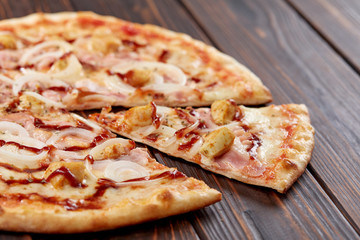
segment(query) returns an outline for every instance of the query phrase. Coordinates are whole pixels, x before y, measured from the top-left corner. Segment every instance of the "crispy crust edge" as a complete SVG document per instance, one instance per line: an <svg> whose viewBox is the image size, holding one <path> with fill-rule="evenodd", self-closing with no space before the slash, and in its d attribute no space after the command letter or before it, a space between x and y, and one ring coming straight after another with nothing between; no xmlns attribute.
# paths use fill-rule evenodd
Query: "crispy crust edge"
<svg viewBox="0 0 360 240"><path fill-rule="evenodd" d="M135 201L120 202L108 209L68 211L61 207L47 204L41 205L35 208L30 204L22 204L12 207L7 203L0 203L0 229L8 231L44 233L73 233L92 232L112 229L137 224L170 216L184 213L205 207L221 200L221 193L214 189L209 188L205 183L201 182L201 189L194 189L179 193L175 193L167 189L152 196L146 204L140 204ZM199 181L192 178L192 180Z"/></svg>

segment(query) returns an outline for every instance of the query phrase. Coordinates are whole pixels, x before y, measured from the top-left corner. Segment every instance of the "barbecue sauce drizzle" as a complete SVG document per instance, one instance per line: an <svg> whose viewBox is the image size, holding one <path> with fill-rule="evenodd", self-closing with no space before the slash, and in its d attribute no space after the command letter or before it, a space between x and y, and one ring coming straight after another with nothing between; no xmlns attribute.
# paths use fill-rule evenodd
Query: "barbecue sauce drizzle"
<svg viewBox="0 0 360 240"><path fill-rule="evenodd" d="M70 128L74 128L75 127L80 128L91 131L93 128L86 124L78 120L76 122L76 126L66 125L60 125L48 124L44 123L41 119L37 118L35 118L34 121L34 125L35 127L50 130L62 130Z"/></svg>
<svg viewBox="0 0 360 240"><path fill-rule="evenodd" d="M100 178L97 182L98 185L95 187L96 191L91 195L83 199L78 200L66 198L67 199L61 199L57 197L46 197L41 195L37 193L23 194L20 193L8 195L0 195L0 199L14 200L19 202L23 200L28 200L33 201L34 197L38 201L42 201L50 204L59 205L63 207L67 210L72 211L83 209L98 209L102 208L102 202L100 198L103 196L108 188L113 188L117 189L121 187L116 182L109 179ZM144 181L157 179L164 178L175 179L180 178L184 178L187 176L182 173L176 170L169 170L154 176L148 177L133 179L122 182L123 183L128 183L140 181ZM8 184L15 184L13 183L24 184L37 183L46 184L49 179L50 175L46 180L42 179L31 178L22 180L5 180L1 178L2 181ZM61 170L55 173L54 177L58 175L64 175L68 180L73 181L72 175L71 177L65 172L69 171L60 168ZM74 184L78 187L83 187L83 185L79 185L77 180Z"/></svg>

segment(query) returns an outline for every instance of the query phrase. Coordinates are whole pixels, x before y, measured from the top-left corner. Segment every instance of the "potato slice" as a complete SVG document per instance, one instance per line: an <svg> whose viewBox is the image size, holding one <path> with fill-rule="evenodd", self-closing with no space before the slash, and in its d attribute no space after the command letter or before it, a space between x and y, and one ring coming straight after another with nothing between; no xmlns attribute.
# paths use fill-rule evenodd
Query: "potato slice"
<svg viewBox="0 0 360 240"><path fill-rule="evenodd" d="M152 71L148 69L135 69L130 71L125 75L126 77L126 82L132 86L135 87L142 87L151 81L152 77Z"/></svg>
<svg viewBox="0 0 360 240"><path fill-rule="evenodd" d="M7 35L0 35L0 50L3 49L14 49L18 48L16 46L16 42L15 38L11 35L5 34Z"/></svg>
<svg viewBox="0 0 360 240"><path fill-rule="evenodd" d="M59 189L63 188L65 185L69 185L73 186L75 184L81 184L85 176L85 166L83 162L52 162L47 169L44 174L44 179L48 180L54 187L54 188ZM73 182L69 182L69 178L66 177L65 174L55 174L54 172L58 170L62 170L63 169L68 172L74 177Z"/></svg>
<svg viewBox="0 0 360 240"><path fill-rule="evenodd" d="M153 107L151 104L147 104L149 105L133 107L126 112L124 118L124 123L130 127L133 128L137 128L147 126L152 124Z"/></svg>
<svg viewBox="0 0 360 240"><path fill-rule="evenodd" d="M117 50L121 44L120 40L114 36L110 35L106 36L93 36L90 41L89 48L89 50L96 52L101 52L104 54L108 54L108 53L117 51Z"/></svg>
<svg viewBox="0 0 360 240"><path fill-rule="evenodd" d="M213 102L213 104L211 106L211 115L213 119L217 125L222 125L227 124L233 120L236 113L236 110L237 106L229 101L227 100L220 100Z"/></svg>
<svg viewBox="0 0 360 240"><path fill-rule="evenodd" d="M200 153L211 159L220 156L230 150L235 138L235 136L228 128L224 127L222 127L210 133L205 137L205 141L200 149Z"/></svg>

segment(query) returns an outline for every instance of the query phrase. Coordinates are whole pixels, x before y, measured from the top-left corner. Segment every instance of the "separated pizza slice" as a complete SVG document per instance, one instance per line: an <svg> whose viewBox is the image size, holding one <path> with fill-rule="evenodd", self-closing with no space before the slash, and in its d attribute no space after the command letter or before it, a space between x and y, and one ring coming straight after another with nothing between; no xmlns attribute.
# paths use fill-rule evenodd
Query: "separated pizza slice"
<svg viewBox="0 0 360 240"><path fill-rule="evenodd" d="M234 59L205 44L186 35L151 25L142 25L128 22L112 17L101 16L93 13L68 13L44 14L38 13L23 18L0 21L0 81L1 93L0 104L24 91L31 91L53 101L60 103L69 110L76 110L100 108L109 105L124 106L128 107L143 105L153 101L161 105L174 106L206 106L219 99L232 98L239 104L255 105L270 102L272 98L270 93L257 76Z"/></svg>
<svg viewBox="0 0 360 240"><path fill-rule="evenodd" d="M146 149L137 147L133 141L117 138L109 131L77 115L54 107L51 102L44 102L30 94L25 94L0 111L0 230L51 233L72 233L105 230L139 223L190 211L207 206L220 200L222 195L217 191L210 188L203 182L187 176L173 168L169 168L156 162L148 153Z"/></svg>
<svg viewBox="0 0 360 240"><path fill-rule="evenodd" d="M112 113L107 109L103 109L102 114L93 114L89 117L116 133L146 144L170 155L198 164L206 169L246 183L273 188L283 194L304 171L310 160L314 144L314 130L310 123L308 112L305 105L292 104L259 108L249 108L242 106L237 106L233 100L221 100L213 103L210 108L185 109L157 106L153 103L145 106L134 107L127 111L121 111L117 113Z"/></svg>

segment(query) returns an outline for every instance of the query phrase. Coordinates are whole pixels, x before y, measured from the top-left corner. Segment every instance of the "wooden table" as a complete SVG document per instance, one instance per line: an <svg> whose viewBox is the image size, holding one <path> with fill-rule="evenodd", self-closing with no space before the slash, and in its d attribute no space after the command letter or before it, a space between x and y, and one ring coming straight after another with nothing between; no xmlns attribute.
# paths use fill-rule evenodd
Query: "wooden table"
<svg viewBox="0 0 360 240"><path fill-rule="evenodd" d="M57 0L0 0L0 19L18 17L39 11L49 12L87 10L102 14L111 15L135 22L156 24L176 31L188 33L193 37L204 41L231 55L254 71L270 89L274 98L274 104L293 103L305 103L310 109L311 119L316 131L316 143L311 162L303 175L286 194L282 195L268 189L248 185L202 170L197 166L178 159L170 158L154 150L151 150L161 163L176 167L188 175L204 180L207 184L223 192L223 200L209 207L189 213L131 227L96 233L62 236L1 232L0 239L120 239L247 239L358 239L360 232L360 42L360 1L356 0L174 0Z"/></svg>

